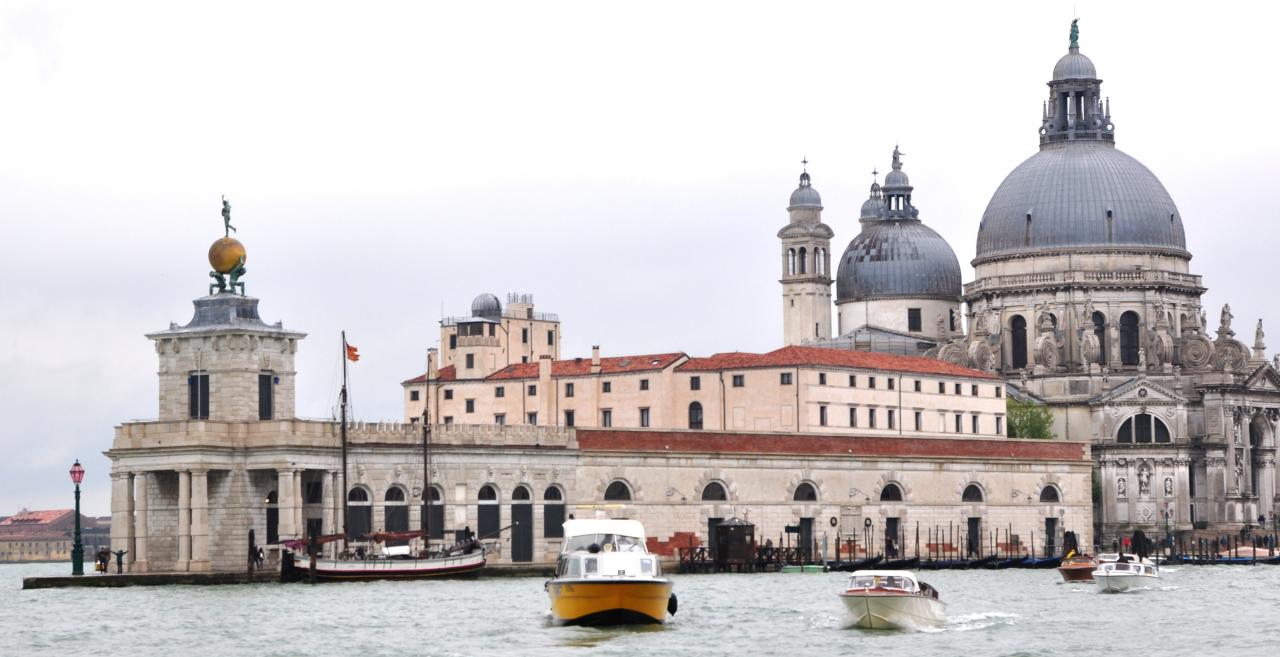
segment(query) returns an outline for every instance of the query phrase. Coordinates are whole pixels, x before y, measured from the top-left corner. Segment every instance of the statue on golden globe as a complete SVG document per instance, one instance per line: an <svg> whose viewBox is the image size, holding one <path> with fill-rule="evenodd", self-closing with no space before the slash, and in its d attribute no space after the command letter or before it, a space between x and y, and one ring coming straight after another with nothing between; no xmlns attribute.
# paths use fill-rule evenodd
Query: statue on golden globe
<svg viewBox="0 0 1280 657"><path fill-rule="evenodd" d="M239 280L247 271L245 267L246 253L244 246L239 240L230 237L229 233L237 229L230 224L231 206L224 195L222 199L222 216L224 223L224 237L217 240L211 245L208 254L209 263L214 270L208 275L216 281L209 286L209 294L229 292L235 294L238 287L240 294L244 295L244 283Z"/></svg>

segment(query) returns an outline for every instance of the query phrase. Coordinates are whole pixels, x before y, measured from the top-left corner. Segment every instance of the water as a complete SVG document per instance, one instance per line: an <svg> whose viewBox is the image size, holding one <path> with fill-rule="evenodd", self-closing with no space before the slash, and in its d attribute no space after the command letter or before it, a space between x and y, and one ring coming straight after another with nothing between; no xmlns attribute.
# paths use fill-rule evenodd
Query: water
<svg viewBox="0 0 1280 657"><path fill-rule="evenodd" d="M1147 654L1154 655L1258 655L1272 652L1268 641L1280 628L1280 567L1184 566L1165 570L1161 588L1123 594L1097 594L1091 585L1065 585L1053 570L923 572L921 576L941 590L949 621L943 629L926 632L872 632L849 628L837 595L846 579L841 573L675 576L681 610L667 626L631 629L598 629L549 626L541 578L453 581L98 589L19 590L22 576L65 574L67 564L0 565L0 655L118 656L187 655L359 656L598 655L666 655L683 657L733 655L973 655L994 656Z"/></svg>

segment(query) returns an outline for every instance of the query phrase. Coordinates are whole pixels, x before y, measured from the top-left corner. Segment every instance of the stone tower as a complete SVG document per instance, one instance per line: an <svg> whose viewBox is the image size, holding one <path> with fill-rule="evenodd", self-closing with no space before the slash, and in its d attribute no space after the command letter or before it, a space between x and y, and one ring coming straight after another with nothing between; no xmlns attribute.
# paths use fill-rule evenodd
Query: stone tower
<svg viewBox="0 0 1280 657"><path fill-rule="evenodd" d="M784 333L784 344L795 345L817 339L829 339L831 335L831 287L829 242L835 233L821 221L822 204L818 191L811 186L810 177L806 170L800 176L799 185L791 195L788 209L789 223L776 234L781 241Z"/></svg>

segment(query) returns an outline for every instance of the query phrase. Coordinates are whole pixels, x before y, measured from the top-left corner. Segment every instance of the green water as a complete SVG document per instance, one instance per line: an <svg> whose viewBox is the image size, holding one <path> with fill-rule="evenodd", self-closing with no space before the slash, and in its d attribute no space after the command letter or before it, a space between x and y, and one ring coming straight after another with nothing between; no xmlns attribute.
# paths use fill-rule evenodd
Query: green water
<svg viewBox="0 0 1280 657"><path fill-rule="evenodd" d="M1280 566L1166 568L1161 588L1123 594L1097 594L1092 585L1064 585L1053 570L923 572L920 577L940 589L949 621L942 630L926 632L872 632L848 628L837 594L847 577L839 573L674 576L680 611L667 626L635 629L595 629L548 626L543 581L535 578L452 581L97 589L19 590L22 576L64 574L70 567L59 564L0 566L0 655L112 656L207 655L347 655L360 657L422 655L661 655L665 657L713 655L898 655L914 657L940 655L1059 655L1243 656L1276 654L1272 639L1280 630Z"/></svg>

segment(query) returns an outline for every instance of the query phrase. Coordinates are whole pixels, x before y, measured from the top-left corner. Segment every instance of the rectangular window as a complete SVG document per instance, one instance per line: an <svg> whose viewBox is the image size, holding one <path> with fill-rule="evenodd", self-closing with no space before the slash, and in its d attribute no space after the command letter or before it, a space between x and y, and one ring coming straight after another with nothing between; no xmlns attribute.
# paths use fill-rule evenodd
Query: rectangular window
<svg viewBox="0 0 1280 657"><path fill-rule="evenodd" d="M612 426L612 409L601 409L601 426L607 428Z"/></svg>
<svg viewBox="0 0 1280 657"><path fill-rule="evenodd" d="M574 383L565 383L565 397L571 398L574 397Z"/></svg>
<svg viewBox="0 0 1280 657"><path fill-rule="evenodd" d="M896 414L894 409L889 409L887 412L887 420L889 429L896 429Z"/></svg>
<svg viewBox="0 0 1280 657"><path fill-rule="evenodd" d="M649 379L641 379L639 382L639 390L644 391L649 390Z"/></svg>
<svg viewBox="0 0 1280 657"><path fill-rule="evenodd" d="M535 412L528 412L526 415L526 424L533 426L537 426L537 420L538 414Z"/></svg>
<svg viewBox="0 0 1280 657"><path fill-rule="evenodd" d="M744 387L745 383L745 375L739 374L733 374L732 377L732 387Z"/></svg>
<svg viewBox="0 0 1280 657"><path fill-rule="evenodd" d="M849 375L849 387L853 388L856 387L856 376L854 375Z"/></svg>
<svg viewBox="0 0 1280 657"><path fill-rule="evenodd" d="M979 396L979 387L976 383L971 386L971 392L972 396Z"/></svg>
<svg viewBox="0 0 1280 657"><path fill-rule="evenodd" d="M505 386L497 386L495 389L495 398L505 398Z"/></svg>
<svg viewBox="0 0 1280 657"><path fill-rule="evenodd" d="M264 373L259 375L258 382L259 410L259 420L271 420L273 417L274 385L274 373Z"/></svg>
<svg viewBox="0 0 1280 657"><path fill-rule="evenodd" d="M892 378L887 378L887 388L890 390L895 390L896 380Z"/></svg>
<svg viewBox="0 0 1280 657"><path fill-rule="evenodd" d="M857 407L849 407L849 423L851 428L855 428L858 427L857 412Z"/></svg>
<svg viewBox="0 0 1280 657"><path fill-rule="evenodd" d="M962 395L962 384L958 383L954 383L954 394L957 395Z"/></svg>
<svg viewBox="0 0 1280 657"><path fill-rule="evenodd" d="M690 376L690 390L700 390L700 376Z"/></svg>
<svg viewBox="0 0 1280 657"><path fill-rule="evenodd" d="M602 384L602 393L611 393L611 381L603 381Z"/></svg>
<svg viewBox="0 0 1280 657"><path fill-rule="evenodd" d="M941 394L945 394L945 382L938 382L938 393Z"/></svg>
<svg viewBox="0 0 1280 657"><path fill-rule="evenodd" d="M474 354L465 354L465 369L474 369Z"/></svg>
<svg viewBox="0 0 1280 657"><path fill-rule="evenodd" d="M529 328L522 328L522 343L526 345L529 341Z"/></svg>
<svg viewBox="0 0 1280 657"><path fill-rule="evenodd" d="M954 415L955 433L963 433L962 415L958 413Z"/></svg>
<svg viewBox="0 0 1280 657"><path fill-rule="evenodd" d="M1001 398L1002 396L1002 387L998 386L996 386L994 390L995 390L995 395L993 395L997 398Z"/></svg>
<svg viewBox="0 0 1280 657"><path fill-rule="evenodd" d="M995 420L996 434L1001 435L1004 433L1003 426L1003 417L999 416L995 416Z"/></svg>
<svg viewBox="0 0 1280 657"><path fill-rule="evenodd" d="M971 423L972 433L977 434L979 433L979 416L974 414L971 418Z"/></svg>
<svg viewBox="0 0 1280 657"><path fill-rule="evenodd" d="M640 425L642 428L646 428L650 426L650 408L639 408L640 420Z"/></svg>
<svg viewBox="0 0 1280 657"><path fill-rule="evenodd" d="M496 325L494 324L489 324L489 337L495 337L496 333Z"/></svg>
<svg viewBox="0 0 1280 657"><path fill-rule="evenodd" d="M475 409L475 399L465 399L465 413L473 413Z"/></svg>
<svg viewBox="0 0 1280 657"><path fill-rule="evenodd" d="M194 419L208 419L210 406L209 401L210 387L208 374L192 373L188 379L189 405L189 418Z"/></svg>
<svg viewBox="0 0 1280 657"><path fill-rule="evenodd" d="M494 419L496 425L500 426L504 426L506 423L506 414L495 414Z"/></svg>
<svg viewBox="0 0 1280 657"><path fill-rule="evenodd" d="M451 350L456 349L457 339L457 335L458 334L454 333L449 335L449 349Z"/></svg>
<svg viewBox="0 0 1280 657"><path fill-rule="evenodd" d="M908 332L921 332L922 328L921 309L917 308L908 308Z"/></svg>
<svg viewBox="0 0 1280 657"><path fill-rule="evenodd" d="M780 385L792 385L792 373L788 372L781 372L780 375Z"/></svg>
<svg viewBox="0 0 1280 657"><path fill-rule="evenodd" d="M453 400L453 389L444 389L444 400Z"/></svg>
<svg viewBox="0 0 1280 657"><path fill-rule="evenodd" d="M575 414L573 410L566 410L564 413L564 422L566 427L574 427Z"/></svg>
<svg viewBox="0 0 1280 657"><path fill-rule="evenodd" d="M453 417L451 416L445 416L443 419L445 425L449 425L453 424Z"/></svg>
<svg viewBox="0 0 1280 657"><path fill-rule="evenodd" d="M871 408L868 412L868 426L871 428L876 428L877 420L877 409Z"/></svg>
<svg viewBox="0 0 1280 657"><path fill-rule="evenodd" d="M819 405L819 422L820 426L828 426L828 407L825 405Z"/></svg>
<svg viewBox="0 0 1280 657"><path fill-rule="evenodd" d="M877 383L876 377L872 376L873 377L868 377L868 389L876 389Z"/></svg>
<svg viewBox="0 0 1280 657"><path fill-rule="evenodd" d="M547 346L554 346L555 342L555 337L554 330L547 330Z"/></svg>
<svg viewBox="0 0 1280 657"><path fill-rule="evenodd" d="M527 386L527 396L537 396L537 388L536 384L531 384Z"/></svg>
<svg viewBox="0 0 1280 657"><path fill-rule="evenodd" d="M826 373L819 373L819 385L826 385L827 380L826 379Z"/></svg>
<svg viewBox="0 0 1280 657"><path fill-rule="evenodd" d="M922 430L922 412L916 411L914 414L914 430L918 432Z"/></svg>
<svg viewBox="0 0 1280 657"><path fill-rule="evenodd" d="M410 393L410 401L419 401L420 397L420 391L416 390L412 390Z"/></svg>
<svg viewBox="0 0 1280 657"><path fill-rule="evenodd" d="M922 383L919 379L914 381L913 391L918 393L922 391Z"/></svg>

